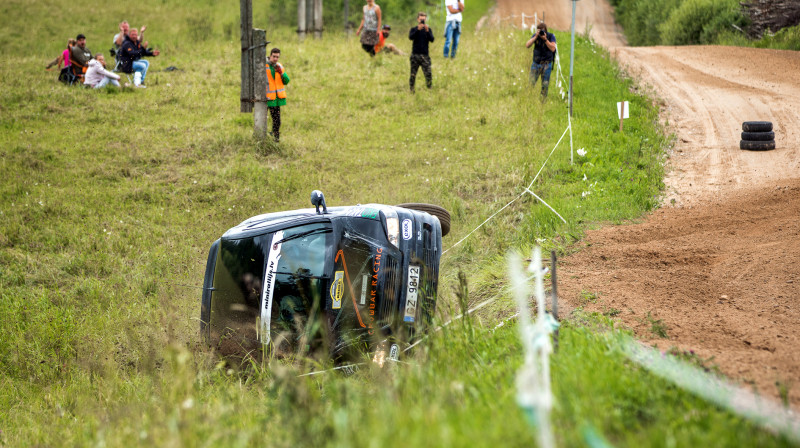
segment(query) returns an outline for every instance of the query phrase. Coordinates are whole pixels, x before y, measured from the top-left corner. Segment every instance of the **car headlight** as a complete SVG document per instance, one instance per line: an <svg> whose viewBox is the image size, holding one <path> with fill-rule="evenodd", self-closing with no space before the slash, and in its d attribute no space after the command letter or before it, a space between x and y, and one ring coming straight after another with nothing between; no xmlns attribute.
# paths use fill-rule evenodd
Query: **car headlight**
<svg viewBox="0 0 800 448"><path fill-rule="evenodd" d="M397 214L394 210L388 209L384 209L383 212L386 218L387 233L387 237L390 243L399 248L399 234L400 230L399 221Z"/></svg>

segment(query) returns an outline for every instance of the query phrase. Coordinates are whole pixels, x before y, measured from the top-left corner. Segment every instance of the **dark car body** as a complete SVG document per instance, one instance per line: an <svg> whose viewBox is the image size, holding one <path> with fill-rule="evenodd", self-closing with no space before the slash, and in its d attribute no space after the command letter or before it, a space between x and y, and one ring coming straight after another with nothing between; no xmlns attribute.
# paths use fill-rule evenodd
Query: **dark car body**
<svg viewBox="0 0 800 448"><path fill-rule="evenodd" d="M442 250L442 230L438 218L427 213L395 206L369 204L349 207L333 207L322 213L311 209L265 214L253 217L230 229L211 246L206 267L201 309L201 334L224 355L244 355L262 352L266 349L275 354L291 354L303 350L322 350L338 361L374 351L389 340L394 357L402 345L411 343L430 321L435 310L439 263Z"/></svg>

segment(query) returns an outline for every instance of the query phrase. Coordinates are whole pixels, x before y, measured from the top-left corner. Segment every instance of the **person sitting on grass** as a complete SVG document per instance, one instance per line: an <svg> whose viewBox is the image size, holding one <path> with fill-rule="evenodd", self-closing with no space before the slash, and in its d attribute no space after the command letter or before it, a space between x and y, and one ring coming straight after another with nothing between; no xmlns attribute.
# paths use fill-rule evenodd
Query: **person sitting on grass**
<svg viewBox="0 0 800 448"><path fill-rule="evenodd" d="M70 60L69 56L71 51L72 46L74 46L77 40L70 38L65 49L59 54L59 56L46 65L46 70L49 71L53 66L57 66L58 69L63 65L64 69L62 69L62 73L70 64Z"/></svg>
<svg viewBox="0 0 800 448"><path fill-rule="evenodd" d="M161 53L157 50L152 51L143 46L138 37L138 30L133 27L125 38L120 51L120 55L121 65L120 70L125 73L134 74L134 87L146 88L144 84L149 65L149 61L142 59L146 56L157 56Z"/></svg>
<svg viewBox="0 0 800 448"><path fill-rule="evenodd" d="M390 43L386 43L386 39L389 37L391 29L390 25L383 25L381 33L379 33L379 43L374 47L374 51L376 54L382 51L398 55L404 55L405 53L398 49L395 45Z"/></svg>
<svg viewBox="0 0 800 448"><path fill-rule="evenodd" d="M86 67L88 63L92 58L92 54L91 50L86 47L86 37L82 34L78 34L76 38L76 43L70 50L70 58L81 67Z"/></svg>
<svg viewBox="0 0 800 448"><path fill-rule="evenodd" d="M101 88L110 83L117 87L121 87L119 82L120 76L106 69L105 60L102 53L97 53L95 58L89 61L88 68L84 78L84 85L90 86L94 88Z"/></svg>

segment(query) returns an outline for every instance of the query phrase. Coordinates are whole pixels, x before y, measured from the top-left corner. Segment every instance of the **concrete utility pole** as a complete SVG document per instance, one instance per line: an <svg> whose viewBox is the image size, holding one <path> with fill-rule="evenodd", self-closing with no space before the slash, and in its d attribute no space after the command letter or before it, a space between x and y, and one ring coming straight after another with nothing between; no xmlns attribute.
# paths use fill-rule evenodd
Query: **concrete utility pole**
<svg viewBox="0 0 800 448"><path fill-rule="evenodd" d="M244 113L252 112L253 106L252 63L252 51L250 50L253 44L252 39L252 0L240 0L241 43L241 98L240 111Z"/></svg>
<svg viewBox="0 0 800 448"><path fill-rule="evenodd" d="M321 38L323 29L323 20L322 16L323 8L323 4L322 0L298 0L298 38L302 41L313 30L315 38Z"/></svg>
<svg viewBox="0 0 800 448"><path fill-rule="evenodd" d="M267 44L266 37L266 30L254 29L253 34L254 45L257 49L254 54L253 76L253 84L255 92L254 117L254 134L257 139L263 139L267 136L268 112L266 92L267 87L266 66L266 52L265 48Z"/></svg>
<svg viewBox="0 0 800 448"><path fill-rule="evenodd" d="M571 118L573 114L573 76L574 58L575 26L576 4L578 0L572 0L572 12L571 35L571 44L570 63L569 86L569 114Z"/></svg>
<svg viewBox="0 0 800 448"><path fill-rule="evenodd" d="M306 33L307 28L306 19L306 0L298 0L298 27L297 31L298 33L298 37L300 41L304 40Z"/></svg>
<svg viewBox="0 0 800 448"><path fill-rule="evenodd" d="M314 38L318 39L322 38L323 26L323 0L313 0L314 10Z"/></svg>

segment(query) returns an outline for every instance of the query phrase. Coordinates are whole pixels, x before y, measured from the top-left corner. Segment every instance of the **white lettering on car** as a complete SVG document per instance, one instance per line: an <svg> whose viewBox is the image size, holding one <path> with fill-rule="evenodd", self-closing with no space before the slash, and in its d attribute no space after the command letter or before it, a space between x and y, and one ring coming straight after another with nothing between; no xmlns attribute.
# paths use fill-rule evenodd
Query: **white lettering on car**
<svg viewBox="0 0 800 448"><path fill-rule="evenodd" d="M271 311L276 280L276 275L275 275L280 257L281 243L275 244L283 238L283 231L277 231L273 236L270 245L271 248L266 265L264 282L265 286L262 292L260 320L261 328L260 326L259 338L263 344L268 344L270 340Z"/></svg>

